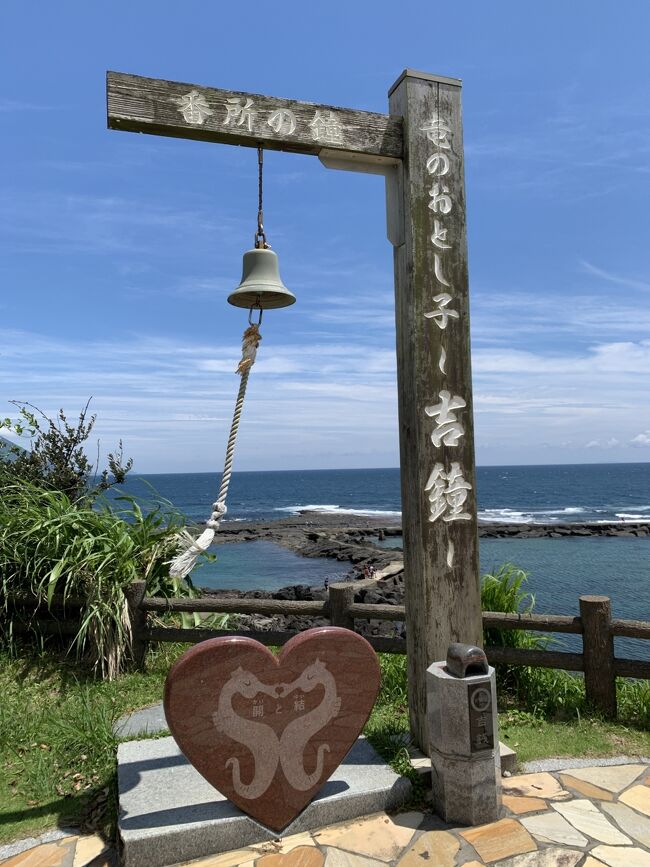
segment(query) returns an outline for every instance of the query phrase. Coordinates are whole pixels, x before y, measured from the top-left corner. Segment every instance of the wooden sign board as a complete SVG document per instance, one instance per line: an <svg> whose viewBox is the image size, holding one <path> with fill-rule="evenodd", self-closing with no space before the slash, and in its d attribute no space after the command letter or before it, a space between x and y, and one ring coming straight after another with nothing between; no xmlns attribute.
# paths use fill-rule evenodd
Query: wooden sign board
<svg viewBox="0 0 650 867"><path fill-rule="evenodd" d="M200 140L219 143L255 147L262 145L268 149L317 155L324 149L344 153L362 154L393 161L402 157L402 119L387 115L312 103L148 78L116 72L107 72L108 126L113 129Z"/></svg>
<svg viewBox="0 0 650 867"><path fill-rule="evenodd" d="M406 69L390 90L389 115L111 72L107 74L108 124L112 129L317 155L327 167L386 174L389 236L395 250L397 361L405 579L406 626L409 672L409 707L413 732L422 749L427 749L425 672L431 663L445 658L450 642L480 644L482 635L480 601L469 323L469 298L460 81Z"/></svg>

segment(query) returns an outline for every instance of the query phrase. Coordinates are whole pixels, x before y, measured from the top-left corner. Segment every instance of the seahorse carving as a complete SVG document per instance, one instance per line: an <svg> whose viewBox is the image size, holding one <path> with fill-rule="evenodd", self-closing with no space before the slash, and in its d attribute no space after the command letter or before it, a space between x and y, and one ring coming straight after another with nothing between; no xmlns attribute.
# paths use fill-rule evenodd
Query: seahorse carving
<svg viewBox="0 0 650 867"><path fill-rule="evenodd" d="M269 788L278 766L280 745L277 735L269 725L239 716L232 707L233 697L238 694L253 700L260 692L277 698L277 686L264 685L254 674L239 667L231 675L220 693L217 710L212 717L217 730L239 743L243 744L251 751L253 758L253 778L249 784L242 784L240 773L240 764L238 758L232 757L226 761L225 766L232 768L232 782L235 792L241 797L252 800L261 797Z"/></svg>
<svg viewBox="0 0 650 867"><path fill-rule="evenodd" d="M301 791L306 791L315 785L322 776L325 753L330 751L329 744L320 744L318 748L316 768L313 773L307 774L304 767L304 753L310 739L340 712L341 700L337 695L335 679L321 660L317 659L291 684L282 684L277 688L283 697L297 690L309 692L319 686L324 686L324 695L319 705L310 712L290 722L281 734L279 757L282 769L287 780L294 789Z"/></svg>

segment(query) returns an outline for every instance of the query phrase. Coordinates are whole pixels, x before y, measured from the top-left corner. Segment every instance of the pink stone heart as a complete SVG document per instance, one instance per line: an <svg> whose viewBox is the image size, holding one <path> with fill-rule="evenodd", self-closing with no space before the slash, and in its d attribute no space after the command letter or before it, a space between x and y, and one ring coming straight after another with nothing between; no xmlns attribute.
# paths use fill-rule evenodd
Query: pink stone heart
<svg viewBox="0 0 650 867"><path fill-rule="evenodd" d="M367 641L355 633L335 626L310 629L291 639L276 657L268 648L250 638L234 636L208 640L191 648L175 663L166 679L164 705L169 728L184 755L208 782L249 815L276 831L284 828L304 809L346 756L361 731L371 711L379 689L380 671L377 656Z"/></svg>

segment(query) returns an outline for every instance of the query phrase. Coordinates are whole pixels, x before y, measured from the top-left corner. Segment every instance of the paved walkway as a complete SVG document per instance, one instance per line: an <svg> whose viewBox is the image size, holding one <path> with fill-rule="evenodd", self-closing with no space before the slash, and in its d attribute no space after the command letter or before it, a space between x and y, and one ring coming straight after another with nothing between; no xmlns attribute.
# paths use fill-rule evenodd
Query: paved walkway
<svg viewBox="0 0 650 867"><path fill-rule="evenodd" d="M585 767L584 760L555 773L545 771L503 778L503 816L498 822L474 828L450 828L435 817L417 811L390 816L381 814L225 854L190 862L191 867L369 867L388 864L403 867L553 867L650 867L650 767L644 763ZM115 854L105 849L98 837L70 837L34 846L1 862L6 867L109 867Z"/></svg>

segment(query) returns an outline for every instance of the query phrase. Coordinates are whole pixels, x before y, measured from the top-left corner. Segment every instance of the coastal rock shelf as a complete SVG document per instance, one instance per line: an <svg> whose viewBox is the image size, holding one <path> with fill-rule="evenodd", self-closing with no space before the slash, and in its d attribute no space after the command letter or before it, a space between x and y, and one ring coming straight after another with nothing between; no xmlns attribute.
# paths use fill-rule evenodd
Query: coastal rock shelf
<svg viewBox="0 0 650 867"><path fill-rule="evenodd" d="M364 548L381 538L401 537L401 524L397 518L393 521L363 516L346 515L346 522L342 525L340 516L306 511L295 517L265 522L222 522L218 543L249 541L267 539L306 556L330 556L355 563L364 560L362 552L354 550L355 546ZM480 538L544 538L573 537L650 537L650 522L631 521L570 523L566 522L543 523L508 523L479 521L478 532Z"/></svg>
<svg viewBox="0 0 650 867"><path fill-rule="evenodd" d="M223 522L218 539L219 544L240 543L247 541L267 540L306 557L330 558L351 564L346 581L359 581L359 588L355 595L355 603L404 604L402 553L400 548L380 546L387 540L401 540L400 521L387 522L385 517L347 516L343 526L340 516L314 512L304 512L298 516L274 521L249 523L237 522ZM650 539L650 524L638 522L604 523L503 524L490 522L479 525L479 537L502 539L529 539L575 537L640 537ZM204 589L207 594L219 596L289 600L324 600L328 591L323 587L312 587L306 584L295 584L273 592L259 590L249 591ZM302 630L330 622L323 618L288 615L267 616L243 615L237 617L240 627L262 630ZM400 622L358 620L357 630L364 636L404 637L404 624ZM377 581L363 581L365 565L375 568Z"/></svg>

